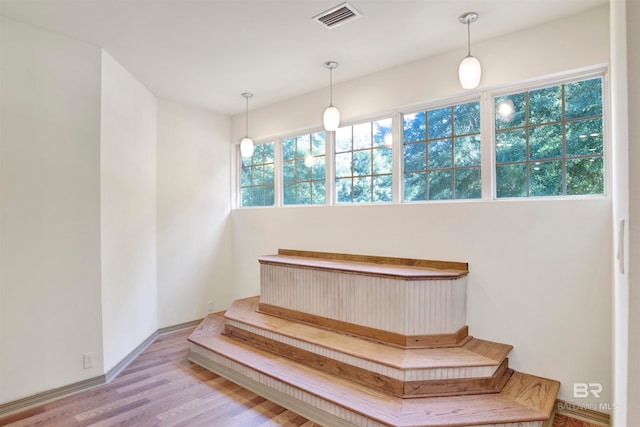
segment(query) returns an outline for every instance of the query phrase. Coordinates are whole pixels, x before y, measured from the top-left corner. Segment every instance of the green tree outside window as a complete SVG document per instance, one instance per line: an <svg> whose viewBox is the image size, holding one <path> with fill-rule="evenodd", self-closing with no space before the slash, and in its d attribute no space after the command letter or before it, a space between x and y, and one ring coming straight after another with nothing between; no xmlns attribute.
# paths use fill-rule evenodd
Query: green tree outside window
<svg viewBox="0 0 640 427"><path fill-rule="evenodd" d="M378 120L339 128L335 134L335 183L336 203L352 203L391 202L393 198L392 189L392 118Z"/></svg>
<svg viewBox="0 0 640 427"><path fill-rule="evenodd" d="M248 158L242 158L241 165L241 207L262 206L274 206L274 142L268 142L256 145L253 155Z"/></svg>
<svg viewBox="0 0 640 427"><path fill-rule="evenodd" d="M404 201L459 199L472 199L481 197L481 176L480 172L481 156L480 121L480 102L471 102L457 105L404 115L403 120L403 175Z"/></svg>
<svg viewBox="0 0 640 427"><path fill-rule="evenodd" d="M599 77L495 98L495 127L496 189L498 198L511 197L580 195L604 194L604 150L602 106L602 79Z"/></svg>

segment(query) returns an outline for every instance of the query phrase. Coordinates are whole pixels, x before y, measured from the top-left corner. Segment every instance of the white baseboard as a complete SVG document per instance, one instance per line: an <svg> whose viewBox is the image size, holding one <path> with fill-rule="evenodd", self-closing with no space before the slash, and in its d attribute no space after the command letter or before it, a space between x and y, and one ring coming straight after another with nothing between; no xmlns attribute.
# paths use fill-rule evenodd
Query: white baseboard
<svg viewBox="0 0 640 427"><path fill-rule="evenodd" d="M121 372L136 358L152 343L156 340L159 335L157 330L146 339L133 350L124 358L117 364L105 374L106 383L109 383Z"/></svg>
<svg viewBox="0 0 640 427"><path fill-rule="evenodd" d="M105 375L101 375L61 387L42 392L28 397L17 400L0 405L0 417L2 417L36 406L55 400L66 397L95 388L106 383L105 379Z"/></svg>
<svg viewBox="0 0 640 427"><path fill-rule="evenodd" d="M196 326L202 322L202 319L196 320L158 329L140 344L111 369L103 375L98 376L50 390L45 391L37 394L3 404L0 404L0 418L58 399L66 397L89 390L102 385L109 383L146 349L158 336L166 334Z"/></svg>

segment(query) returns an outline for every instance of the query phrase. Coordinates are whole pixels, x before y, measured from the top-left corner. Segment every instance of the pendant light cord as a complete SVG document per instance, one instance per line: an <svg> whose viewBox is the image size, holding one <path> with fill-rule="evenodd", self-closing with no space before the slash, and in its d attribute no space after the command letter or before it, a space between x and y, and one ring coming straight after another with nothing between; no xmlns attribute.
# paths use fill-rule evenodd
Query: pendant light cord
<svg viewBox="0 0 640 427"><path fill-rule="evenodd" d="M470 49L470 21L467 21L468 33L468 56L471 56Z"/></svg>
<svg viewBox="0 0 640 427"><path fill-rule="evenodd" d="M249 96L245 97L246 101L246 111L245 118L246 120L245 125L246 133L245 137L248 138L248 126L249 122L248 115L248 110Z"/></svg>
<svg viewBox="0 0 640 427"><path fill-rule="evenodd" d="M332 101L332 85L333 87L332 80L332 74L333 68L330 68L330 104L331 108L333 106Z"/></svg>

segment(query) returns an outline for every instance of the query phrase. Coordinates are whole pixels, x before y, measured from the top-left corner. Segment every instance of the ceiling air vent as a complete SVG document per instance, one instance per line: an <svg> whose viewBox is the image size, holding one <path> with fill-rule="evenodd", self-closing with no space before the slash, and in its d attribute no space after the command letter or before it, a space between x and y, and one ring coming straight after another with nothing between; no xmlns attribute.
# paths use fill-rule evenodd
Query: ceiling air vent
<svg viewBox="0 0 640 427"><path fill-rule="evenodd" d="M329 29L331 29L356 19L363 15L351 5L345 2L313 17L312 19Z"/></svg>

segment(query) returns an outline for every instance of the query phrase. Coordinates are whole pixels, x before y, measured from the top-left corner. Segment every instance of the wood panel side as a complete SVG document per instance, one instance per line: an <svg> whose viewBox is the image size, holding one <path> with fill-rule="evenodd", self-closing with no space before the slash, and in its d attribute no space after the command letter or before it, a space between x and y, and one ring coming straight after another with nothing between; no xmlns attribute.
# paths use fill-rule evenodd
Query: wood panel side
<svg viewBox="0 0 640 427"><path fill-rule="evenodd" d="M468 326L464 326L454 333L450 334L418 335L409 336L364 326L327 318L271 305L263 303L259 303L258 308L258 312L319 327L346 334L368 339L402 348L431 348L461 346L465 344L470 338L468 335Z"/></svg>
<svg viewBox="0 0 640 427"><path fill-rule="evenodd" d="M414 381L405 383L404 393L403 397L424 397L447 396L452 396L474 394L496 393L502 390L512 375L514 371L508 368L508 362L506 359L492 377L454 379L444 380Z"/></svg>

